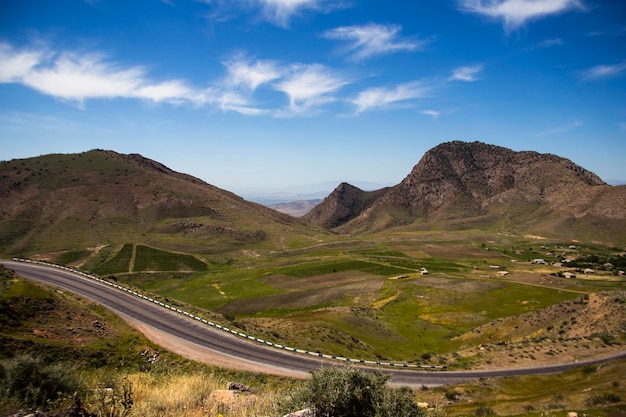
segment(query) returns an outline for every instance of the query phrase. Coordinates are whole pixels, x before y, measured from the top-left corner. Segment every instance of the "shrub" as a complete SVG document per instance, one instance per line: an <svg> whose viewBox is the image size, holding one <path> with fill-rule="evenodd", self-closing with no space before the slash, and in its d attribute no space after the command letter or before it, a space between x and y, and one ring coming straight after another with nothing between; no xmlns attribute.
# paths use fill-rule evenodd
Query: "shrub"
<svg viewBox="0 0 626 417"><path fill-rule="evenodd" d="M22 355L5 362L0 373L0 396L8 400L9 399L20 407L40 407L64 397L68 397L78 389L79 384L68 367L60 364L45 364L40 360L29 355Z"/></svg>
<svg viewBox="0 0 626 417"><path fill-rule="evenodd" d="M325 368L312 373L311 378L305 382L303 386L288 397L282 406L287 412L303 408L310 408L316 417L390 417L394 416L413 417L420 417L427 414L414 403L412 391L408 388L393 390L387 387L388 376L380 372L376 372L372 374L351 368Z"/></svg>
<svg viewBox="0 0 626 417"><path fill-rule="evenodd" d="M497 415L493 409L489 407L484 405L481 405L475 410L474 415L478 417L495 416Z"/></svg>
<svg viewBox="0 0 626 417"><path fill-rule="evenodd" d="M598 368L596 366L592 365L587 365L582 368L582 374L586 376L596 372Z"/></svg>
<svg viewBox="0 0 626 417"><path fill-rule="evenodd" d="M585 402L586 405L591 407L603 404L609 404L614 403L621 402L621 398L619 395L612 393L607 393L603 395L595 395L587 398Z"/></svg>
<svg viewBox="0 0 626 417"><path fill-rule="evenodd" d="M446 399L450 401L456 401L460 398L461 394L460 392L454 390L452 391L446 391L445 396Z"/></svg>

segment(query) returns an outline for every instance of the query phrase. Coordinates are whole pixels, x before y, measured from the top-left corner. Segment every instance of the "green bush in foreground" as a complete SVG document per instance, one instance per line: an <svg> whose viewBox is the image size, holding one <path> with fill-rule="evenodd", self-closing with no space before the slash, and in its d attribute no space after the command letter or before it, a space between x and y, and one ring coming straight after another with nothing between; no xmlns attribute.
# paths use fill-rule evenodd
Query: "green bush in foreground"
<svg viewBox="0 0 626 417"><path fill-rule="evenodd" d="M288 412L304 408L310 408L316 417L390 417L394 416L413 417L425 416L426 412L418 407L414 400L412 391L407 388L394 390L387 387L388 376L378 372L371 374L360 370L349 368L328 368L313 372L312 377L288 397L284 405L284 410Z"/></svg>
<svg viewBox="0 0 626 417"><path fill-rule="evenodd" d="M45 406L62 398L71 396L79 387L79 383L73 376L70 369L64 364L45 364L38 359L28 355L22 355L0 363L0 397L21 407L29 408Z"/></svg>

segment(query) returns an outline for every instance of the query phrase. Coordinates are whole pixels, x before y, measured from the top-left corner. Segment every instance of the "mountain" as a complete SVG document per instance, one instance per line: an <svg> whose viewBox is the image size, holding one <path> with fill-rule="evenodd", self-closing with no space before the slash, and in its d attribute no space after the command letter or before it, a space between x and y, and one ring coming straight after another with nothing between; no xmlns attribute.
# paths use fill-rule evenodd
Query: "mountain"
<svg viewBox="0 0 626 417"><path fill-rule="evenodd" d="M566 159L555 155L528 151L520 152L479 142L470 143L455 141L442 144L428 151L402 182L396 186L381 190L377 198L363 205L358 198L342 198L335 191L350 187L342 184L314 210L325 215L316 217L311 213L305 217L309 222L344 233L371 233L397 226L410 226L417 229L485 227L504 231L621 242L626 239L626 186L614 187L603 182L598 176Z"/></svg>
<svg viewBox="0 0 626 417"><path fill-rule="evenodd" d="M367 192L349 184L345 183L341 183L328 197L301 218L310 223L329 229L339 226L353 219L373 204L379 198L387 192L388 188Z"/></svg>
<svg viewBox="0 0 626 417"><path fill-rule="evenodd" d="M293 239L300 241L308 236L319 234L320 230L303 222L237 196L191 176L176 172L159 163L136 154L126 155L104 150L94 150L78 154L55 154L0 163L0 253L17 254L82 248L130 242L139 242L173 250L202 253L222 252L252 245L263 245L273 250L278 249Z"/></svg>

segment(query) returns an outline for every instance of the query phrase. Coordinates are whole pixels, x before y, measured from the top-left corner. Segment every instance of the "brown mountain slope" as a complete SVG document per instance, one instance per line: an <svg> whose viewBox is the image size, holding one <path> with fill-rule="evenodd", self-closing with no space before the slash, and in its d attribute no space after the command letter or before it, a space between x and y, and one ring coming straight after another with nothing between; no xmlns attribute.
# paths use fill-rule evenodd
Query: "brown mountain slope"
<svg viewBox="0 0 626 417"><path fill-rule="evenodd" d="M393 226L415 225L445 227L469 227L470 223L523 233L546 234L614 241L623 241L626 228L626 187L611 187L594 174L566 159L553 155L534 152L516 152L505 148L477 142L469 143L456 141L442 144L428 151L403 181L385 192L367 208L347 222L338 222L334 230L346 233L363 233L380 231ZM339 213L335 219L343 217Z"/></svg>
<svg viewBox="0 0 626 417"><path fill-rule="evenodd" d="M304 220L315 225L330 229L345 223L356 217L390 189L389 188L368 192L346 183L341 183L324 201L316 206L308 213L301 218Z"/></svg>
<svg viewBox="0 0 626 417"><path fill-rule="evenodd" d="M166 248L191 252L209 252L224 251L252 244L265 245L273 249L288 243L290 239L301 240L308 235L318 234L319 230L291 217L243 199L191 176L176 172L159 163L138 155L123 155L110 151L95 150L84 153L50 155L0 163L0 253L16 254L84 248L91 246L130 242L140 242Z"/></svg>

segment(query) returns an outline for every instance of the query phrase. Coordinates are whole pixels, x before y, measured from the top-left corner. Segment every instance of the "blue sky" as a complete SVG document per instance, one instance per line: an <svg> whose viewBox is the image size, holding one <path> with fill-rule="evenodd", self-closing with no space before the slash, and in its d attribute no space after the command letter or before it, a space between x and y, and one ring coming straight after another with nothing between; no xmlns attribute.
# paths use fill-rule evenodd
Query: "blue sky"
<svg viewBox="0 0 626 417"><path fill-rule="evenodd" d="M0 0L0 160L54 153L75 153L97 148L141 154L245 197L268 191L305 191L312 184L325 184L331 189L341 181L390 185L400 182L428 149L449 140L480 141L519 150L532 150L566 157L608 180L626 180L626 4L620 0L404 0L387 1L343 0L154 0L150 1L76 0Z"/></svg>

